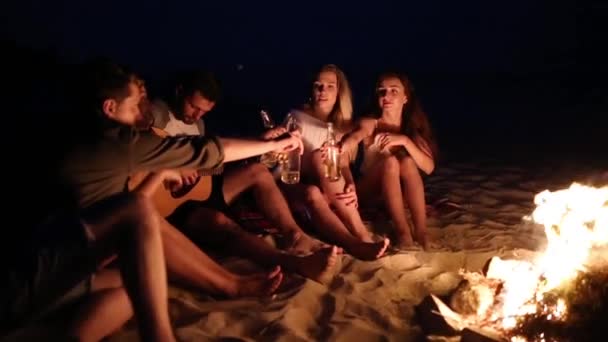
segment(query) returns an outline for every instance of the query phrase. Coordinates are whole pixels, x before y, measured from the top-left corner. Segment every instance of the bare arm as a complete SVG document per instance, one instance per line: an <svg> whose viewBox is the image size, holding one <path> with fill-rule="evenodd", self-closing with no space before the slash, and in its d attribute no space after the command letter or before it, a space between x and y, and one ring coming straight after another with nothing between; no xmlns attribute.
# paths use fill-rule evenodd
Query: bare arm
<svg viewBox="0 0 608 342"><path fill-rule="evenodd" d="M348 152L353 151L358 144L364 139L370 137L374 133L376 126L376 119L364 118L360 120L357 128L348 134L344 136L344 137L341 143L343 151Z"/></svg>
<svg viewBox="0 0 608 342"><path fill-rule="evenodd" d="M432 173L435 167L434 160L432 153L427 143L421 138L416 138L416 141L404 135L403 138L403 145L409 153L412 158L420 169L428 175Z"/></svg>
<svg viewBox="0 0 608 342"><path fill-rule="evenodd" d="M150 132L142 132L137 136L135 141L129 144L127 153L133 166L133 172L145 171L148 172L155 172L167 169L213 169L219 166L223 161L224 156L222 147L220 141L216 137L204 136L176 137L170 137L162 138L157 135Z"/></svg>
<svg viewBox="0 0 608 342"><path fill-rule="evenodd" d="M420 169L427 174L431 174L435 167L434 158L427 142L419 136L413 139L408 136L400 134L382 133L379 137L378 142L381 149L384 150L389 149L394 146L403 146Z"/></svg>
<svg viewBox="0 0 608 342"><path fill-rule="evenodd" d="M302 146L301 140L298 135L293 134L288 137L278 140L273 140L267 141L252 139L220 138L224 153L224 162L227 162L244 159L270 152L287 152Z"/></svg>

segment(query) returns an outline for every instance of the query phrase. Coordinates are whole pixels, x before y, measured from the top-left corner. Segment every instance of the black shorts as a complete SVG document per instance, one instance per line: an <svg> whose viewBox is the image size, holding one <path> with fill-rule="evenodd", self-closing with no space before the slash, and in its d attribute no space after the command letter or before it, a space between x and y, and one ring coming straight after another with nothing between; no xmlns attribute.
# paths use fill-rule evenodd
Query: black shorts
<svg viewBox="0 0 608 342"><path fill-rule="evenodd" d="M210 176L212 177L212 186L209 198L203 201L199 201L191 200L184 203L177 208L167 219L171 224L179 228L184 224L193 211L199 208L207 208L216 210L224 213L228 212L229 207L225 200L223 191L224 179L224 175L222 174Z"/></svg>
<svg viewBox="0 0 608 342"><path fill-rule="evenodd" d="M51 223L40 227L34 234L35 238L27 242L24 247L9 260L4 260L5 265L2 271L0 280L5 290L1 291L0 314L0 331L4 333L15 329L34 320L72 300L79 299L90 292L90 282L96 269L96 261L91 248L92 241L84 225L78 217L56 219Z"/></svg>

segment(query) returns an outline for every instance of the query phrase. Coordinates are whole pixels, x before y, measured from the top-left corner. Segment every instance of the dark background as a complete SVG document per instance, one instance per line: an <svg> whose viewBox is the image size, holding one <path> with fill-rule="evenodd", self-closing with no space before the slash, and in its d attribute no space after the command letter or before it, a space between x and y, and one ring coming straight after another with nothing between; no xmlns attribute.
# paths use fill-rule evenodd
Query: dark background
<svg viewBox="0 0 608 342"><path fill-rule="evenodd" d="M145 76L154 94L173 71L191 67L213 69L222 82L225 98L205 120L217 132L230 135L254 135L259 127L258 109L267 108L277 120L309 97L310 79L317 66L334 62L344 69L353 89L356 114L360 114L369 100L376 76L386 68L397 68L409 74L436 131L443 160L470 160L482 157L527 162L554 159L599 163L606 159L608 116L607 56L605 47L607 4L599 2L513 0L508 2L480 1L368 1L357 3L353 1L174 1L168 2L146 1L24 1L3 3L0 20L4 80L14 116L23 119L23 131L41 119L61 115L70 97L64 90L69 79L64 76L74 64L96 56L105 56L130 66Z"/></svg>

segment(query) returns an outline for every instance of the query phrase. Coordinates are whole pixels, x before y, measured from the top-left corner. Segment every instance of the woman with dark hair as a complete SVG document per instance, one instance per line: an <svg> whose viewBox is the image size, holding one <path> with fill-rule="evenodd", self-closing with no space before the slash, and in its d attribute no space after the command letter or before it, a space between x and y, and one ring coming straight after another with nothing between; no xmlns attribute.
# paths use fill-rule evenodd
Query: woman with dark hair
<svg viewBox="0 0 608 342"><path fill-rule="evenodd" d="M361 201L369 202L379 199L383 201L396 229L396 240L399 245L406 247L412 246L415 240L427 250L429 242L427 235L425 197L423 181L419 169L428 175L433 171L437 154L436 143L427 117L415 95L412 84L405 75L393 72L381 74L376 84L376 100L370 115L362 118L357 129L342 140L342 150L350 151L363 142L363 156L357 188ZM406 204L409 209L414 228L413 235L405 210Z"/></svg>

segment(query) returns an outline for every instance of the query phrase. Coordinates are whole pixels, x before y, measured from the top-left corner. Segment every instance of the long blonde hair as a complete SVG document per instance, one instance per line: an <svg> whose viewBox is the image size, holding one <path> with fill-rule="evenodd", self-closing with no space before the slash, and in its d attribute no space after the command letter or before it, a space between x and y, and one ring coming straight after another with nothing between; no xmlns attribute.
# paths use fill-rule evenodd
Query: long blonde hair
<svg viewBox="0 0 608 342"><path fill-rule="evenodd" d="M332 72L336 75L338 91L336 102L330 114L329 119L338 129L347 130L351 128L352 124L353 109L352 98L352 92L348 81L344 72L339 67L334 64L326 64L321 67L315 75L316 77L323 72ZM312 107L312 103L308 104L313 108Z"/></svg>

